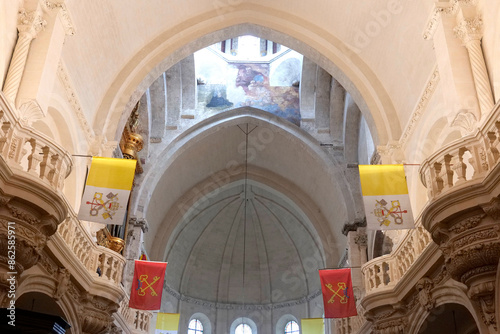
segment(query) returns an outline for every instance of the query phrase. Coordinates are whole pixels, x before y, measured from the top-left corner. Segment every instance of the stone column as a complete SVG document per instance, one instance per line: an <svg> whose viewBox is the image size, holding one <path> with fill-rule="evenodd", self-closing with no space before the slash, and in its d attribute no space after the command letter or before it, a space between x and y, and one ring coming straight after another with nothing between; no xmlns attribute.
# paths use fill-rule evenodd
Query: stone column
<svg viewBox="0 0 500 334"><path fill-rule="evenodd" d="M330 96L330 111L329 109L330 117L329 116L330 124L329 126L330 130L330 134L334 144L343 144L343 135L344 113L345 100L346 96L346 92L343 86L334 78L333 77L331 81Z"/></svg>
<svg viewBox="0 0 500 334"><path fill-rule="evenodd" d="M454 30L457 23L457 18L460 13L460 6L454 1L436 1L433 15L428 25L428 29L424 34L424 39L432 39L440 75L441 87L444 87L443 94L443 103L440 110L447 118L450 124L459 128L463 136L473 131L477 128L476 124L480 121L481 113L475 89L471 66L468 57L467 51L461 44L460 40L456 38Z"/></svg>
<svg viewBox="0 0 500 334"><path fill-rule="evenodd" d="M367 244L366 223L366 219L358 219L344 225L342 232L348 239L348 260L351 267L353 289L358 300L364 295L364 282L362 277L361 268L362 265L367 262Z"/></svg>
<svg viewBox="0 0 500 334"><path fill-rule="evenodd" d="M167 126L172 127L177 126L180 116L182 102L181 79L181 67L179 62L166 71L167 102Z"/></svg>
<svg viewBox="0 0 500 334"><path fill-rule="evenodd" d="M304 56L303 60L302 71L300 85L300 105L301 117L304 119L310 119L314 118L315 98L316 72L317 65L312 61Z"/></svg>
<svg viewBox="0 0 500 334"><path fill-rule="evenodd" d="M475 88L480 107L482 117L489 114L493 107L494 103L493 95L485 63L483 52L481 47L482 31L482 20L478 17L471 19L462 19L454 30L457 37L461 39L468 52L470 64L474 80Z"/></svg>
<svg viewBox="0 0 500 334"><path fill-rule="evenodd" d="M182 110L185 111L187 110L194 111L197 105L196 80L194 54L193 54L180 61L181 71L182 97Z"/></svg>
<svg viewBox="0 0 500 334"><path fill-rule="evenodd" d="M329 133L330 117L330 87L332 78L329 73L322 68L317 65L316 72L316 83L315 106L315 123L316 129L318 133Z"/></svg>
<svg viewBox="0 0 500 334"><path fill-rule="evenodd" d="M344 116L344 155L346 163L358 163L358 152L359 130L359 126L361 118L361 113L359 108L350 95L348 95L346 99L346 104Z"/></svg>
<svg viewBox="0 0 500 334"><path fill-rule="evenodd" d="M166 78L164 72L149 88L150 103L151 117L151 131L150 135L151 141L156 143L160 142L165 134L166 118L166 107L167 103L166 86Z"/></svg>
<svg viewBox="0 0 500 334"><path fill-rule="evenodd" d="M125 266L124 268L122 282L124 286L126 292L129 293L131 288L133 275L134 271L134 266L135 260L139 259L141 252L141 248L144 234L148 232L148 224L145 218L141 218L131 217L128 223L128 230L125 242L126 242L123 254L126 260Z"/></svg>
<svg viewBox="0 0 500 334"><path fill-rule="evenodd" d="M27 11L23 9L19 12L18 25L19 34L7 75L3 90L6 97L13 106L15 102L27 60L30 47L32 41L42 29L46 26L46 22L42 18L42 14L40 10Z"/></svg>

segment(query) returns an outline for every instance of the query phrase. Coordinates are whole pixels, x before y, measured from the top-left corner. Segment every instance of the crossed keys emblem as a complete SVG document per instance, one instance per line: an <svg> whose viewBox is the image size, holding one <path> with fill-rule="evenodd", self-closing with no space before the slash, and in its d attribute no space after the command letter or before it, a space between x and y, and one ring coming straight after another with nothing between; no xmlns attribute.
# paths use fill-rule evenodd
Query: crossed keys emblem
<svg viewBox="0 0 500 334"><path fill-rule="evenodd" d="M334 303L336 295L340 298L340 303L343 304L347 303L349 298L347 294L347 286L345 282L339 282L337 283L338 289L334 291L333 285L329 283L324 285L333 293L333 294L329 300L328 299L328 303ZM339 291L342 291L343 295L340 294Z"/></svg>
<svg viewBox="0 0 500 334"><path fill-rule="evenodd" d="M141 275L138 280L138 288L135 290L139 290L138 293L141 296L145 296L145 293L147 289L151 289L151 295L153 296L157 296L157 292L153 289L152 285L157 282L160 278L161 277L157 276L154 277L152 282L150 284L148 281L148 275ZM143 288L142 285L146 285Z"/></svg>
<svg viewBox="0 0 500 334"><path fill-rule="evenodd" d="M383 199L381 201L376 200L375 208L373 212L381 226L382 225L389 226L391 222L390 217L393 218L395 224L403 224L403 213L407 213L407 210L402 210L399 200L392 200L390 209L388 206L388 202Z"/></svg>

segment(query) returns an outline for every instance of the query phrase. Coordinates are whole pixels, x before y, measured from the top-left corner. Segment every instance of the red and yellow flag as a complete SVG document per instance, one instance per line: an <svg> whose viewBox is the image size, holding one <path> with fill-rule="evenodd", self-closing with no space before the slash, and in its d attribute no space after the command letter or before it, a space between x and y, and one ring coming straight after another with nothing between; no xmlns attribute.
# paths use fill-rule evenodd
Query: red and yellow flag
<svg viewBox="0 0 500 334"><path fill-rule="evenodd" d="M166 267L168 263L164 262L157 262L136 260L135 263L134 275L130 297L129 307L142 310L159 310L161 305L161 299L163 288Z"/></svg>
<svg viewBox="0 0 500 334"><path fill-rule="evenodd" d="M333 270L320 270L319 272L323 296L324 306L324 318L343 318L357 315L356 303L353 292L351 277L351 269L335 269Z"/></svg>
<svg viewBox="0 0 500 334"><path fill-rule="evenodd" d="M135 174L136 160L109 158L93 157L79 211L78 216L79 219L100 223L122 225L126 214L127 206L132 185Z"/></svg>

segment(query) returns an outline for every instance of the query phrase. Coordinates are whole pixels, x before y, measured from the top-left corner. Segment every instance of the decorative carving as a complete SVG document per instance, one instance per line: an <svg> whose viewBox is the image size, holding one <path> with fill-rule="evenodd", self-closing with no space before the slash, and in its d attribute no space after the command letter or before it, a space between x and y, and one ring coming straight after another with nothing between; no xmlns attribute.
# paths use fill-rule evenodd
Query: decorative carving
<svg viewBox="0 0 500 334"><path fill-rule="evenodd" d="M9 210L13 217L14 217L30 224L31 225L40 225L41 221L30 214L24 211L13 205L7 204L6 206Z"/></svg>
<svg viewBox="0 0 500 334"><path fill-rule="evenodd" d="M410 136L412 135L419 120L434 92L440 79L440 75L437 66L433 72L425 88L415 109L413 112L409 121L401 138L400 143L403 148L406 144Z"/></svg>
<svg viewBox="0 0 500 334"><path fill-rule="evenodd" d="M480 214L468 218L454 225L448 229L448 231L456 233L461 233L465 231L473 228L477 226L481 220L485 217L485 214Z"/></svg>
<svg viewBox="0 0 500 334"><path fill-rule="evenodd" d="M418 292L418 300L421 306L427 311L429 311L434 308L435 304L435 300L432 296L431 290L433 289L434 283L430 278L424 277L417 282L416 287L416 288Z"/></svg>
<svg viewBox="0 0 500 334"><path fill-rule="evenodd" d="M54 2L56 3L46 0L41 1L41 2L43 6L46 10L59 10L60 20L61 18L66 35L71 35L71 36L75 35L76 31L73 24L70 16L66 6L64 2Z"/></svg>
<svg viewBox="0 0 500 334"><path fill-rule="evenodd" d="M469 43L474 40L479 40L482 38L483 32L482 33L483 23L481 17L476 17L472 19L464 19L454 28L454 32L456 37L462 40L462 42L466 47Z"/></svg>
<svg viewBox="0 0 500 334"><path fill-rule="evenodd" d="M70 272L66 269L64 268L60 268L58 269L57 280L57 285L54 293L54 297L57 301L58 300L65 294L68 289L69 285L69 281L71 276Z"/></svg>
<svg viewBox="0 0 500 334"><path fill-rule="evenodd" d="M495 294L496 286L494 278L493 280L484 282L474 285L469 289L468 294L469 298L479 303L481 311L481 316L484 323L488 326L490 326L497 330L497 326L495 314Z"/></svg>
<svg viewBox="0 0 500 334"><path fill-rule="evenodd" d="M353 231L357 231L358 228L362 227L366 227L366 217L365 217L361 219L357 219L352 222L348 223L350 222L345 223L342 229L342 233L347 236L348 232Z"/></svg>
<svg viewBox="0 0 500 334"><path fill-rule="evenodd" d="M363 247L367 247L367 234L364 232L362 233L361 234L359 230L358 233L356 237L354 238L354 242L360 246Z"/></svg>
<svg viewBox="0 0 500 334"><path fill-rule="evenodd" d="M489 203L481 205L481 207L488 216L497 221L500 220L500 200L498 197L494 197Z"/></svg>
<svg viewBox="0 0 500 334"><path fill-rule="evenodd" d="M462 110L457 113L455 117L451 123L452 126L458 127L463 130L462 133L464 135L472 133L476 128L476 125L478 120L476 116L473 112L466 110Z"/></svg>
<svg viewBox="0 0 500 334"><path fill-rule="evenodd" d="M470 235L468 235L457 240L453 243L453 245L454 249L458 249L470 244L471 244L479 240L492 239L499 237L497 231L493 230L483 230Z"/></svg>
<svg viewBox="0 0 500 334"><path fill-rule="evenodd" d="M18 15L18 29L20 33L28 34L31 38L35 38L38 33L46 27L47 23L43 18L41 13L38 11L27 11L24 9L20 9Z"/></svg>
<svg viewBox="0 0 500 334"><path fill-rule="evenodd" d="M62 62L59 62L58 66L57 71L58 76L62 83L65 89L66 97L73 109L78 119L80 126L86 135L87 142L90 143L93 141L95 136L93 130L89 124L83 111L80 103L66 70Z"/></svg>
<svg viewBox="0 0 500 334"><path fill-rule="evenodd" d="M149 226L146 219L144 218L130 217L128 222L134 226L137 226L141 228L143 232L144 233L148 232Z"/></svg>
<svg viewBox="0 0 500 334"><path fill-rule="evenodd" d="M30 126L35 121L41 119L45 116L41 108L36 100L31 99L26 101L21 102L19 108L18 107L19 113L20 121L22 125Z"/></svg>
<svg viewBox="0 0 500 334"><path fill-rule="evenodd" d="M373 330L373 334L401 334L405 333L405 330L408 322L406 318L400 318L398 319L381 321L374 324L372 328Z"/></svg>

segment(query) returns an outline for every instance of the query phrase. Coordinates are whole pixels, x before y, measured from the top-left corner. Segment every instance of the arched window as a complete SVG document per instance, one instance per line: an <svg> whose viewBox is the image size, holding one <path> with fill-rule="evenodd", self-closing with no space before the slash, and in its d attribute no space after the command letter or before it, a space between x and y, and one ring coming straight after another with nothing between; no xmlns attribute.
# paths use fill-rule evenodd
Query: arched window
<svg viewBox="0 0 500 334"><path fill-rule="evenodd" d="M203 334L203 326L200 320L196 319L192 319L189 323L188 328L188 334Z"/></svg>
<svg viewBox="0 0 500 334"><path fill-rule="evenodd" d="M247 324L243 324L245 323L238 325L235 330L235 334L251 334L253 333L251 327Z"/></svg>
<svg viewBox="0 0 500 334"><path fill-rule="evenodd" d="M298 334L300 330L299 331L299 327L297 323L298 322L296 322L292 320L287 323L285 327L285 334Z"/></svg>

